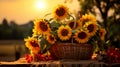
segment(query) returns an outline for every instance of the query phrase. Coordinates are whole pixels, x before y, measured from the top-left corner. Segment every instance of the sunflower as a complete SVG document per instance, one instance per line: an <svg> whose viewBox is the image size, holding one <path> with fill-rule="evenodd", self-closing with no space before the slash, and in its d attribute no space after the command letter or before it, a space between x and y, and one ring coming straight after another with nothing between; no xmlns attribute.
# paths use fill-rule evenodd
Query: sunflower
<svg viewBox="0 0 120 67"><path fill-rule="evenodd" d="M87 14L83 15L80 19L80 20L82 23L83 26L86 22L92 22L96 23L96 18L92 15Z"/></svg>
<svg viewBox="0 0 120 67"><path fill-rule="evenodd" d="M48 34L47 36L47 40L50 44L54 44L56 40L54 36L52 34Z"/></svg>
<svg viewBox="0 0 120 67"><path fill-rule="evenodd" d="M72 29L67 25L68 26L60 26L57 32L59 38L63 41L67 40L71 37L72 33Z"/></svg>
<svg viewBox="0 0 120 67"><path fill-rule="evenodd" d="M32 37L33 36L38 34L36 30L35 29L31 30L33 31Z"/></svg>
<svg viewBox="0 0 120 67"><path fill-rule="evenodd" d="M76 35L74 36L76 41L79 43L86 43L89 39L89 35L87 31L78 31L74 34Z"/></svg>
<svg viewBox="0 0 120 67"><path fill-rule="evenodd" d="M103 28L101 28L99 34L99 35L102 41L103 39L104 41L104 38L106 34L106 30Z"/></svg>
<svg viewBox="0 0 120 67"><path fill-rule="evenodd" d="M23 41L27 41L25 43L26 47L35 53L38 53L40 50L40 48L38 40L34 38L30 37L26 39Z"/></svg>
<svg viewBox="0 0 120 67"><path fill-rule="evenodd" d="M85 29L88 31L91 36L93 36L96 32L98 30L98 26L97 23L92 22L88 22L88 23L84 25Z"/></svg>
<svg viewBox="0 0 120 67"><path fill-rule="evenodd" d="M81 27L80 21L78 20L79 21L72 20L68 22L68 26L72 29L76 29Z"/></svg>
<svg viewBox="0 0 120 67"><path fill-rule="evenodd" d="M68 13L68 8L64 5L58 5L53 11L53 15L55 19L60 19L61 20L65 19Z"/></svg>
<svg viewBox="0 0 120 67"><path fill-rule="evenodd" d="M51 31L49 26L46 21L42 20L36 20L34 23L35 27L34 25L34 30L32 31L36 34L37 32L37 34L41 34L45 35L49 33Z"/></svg>

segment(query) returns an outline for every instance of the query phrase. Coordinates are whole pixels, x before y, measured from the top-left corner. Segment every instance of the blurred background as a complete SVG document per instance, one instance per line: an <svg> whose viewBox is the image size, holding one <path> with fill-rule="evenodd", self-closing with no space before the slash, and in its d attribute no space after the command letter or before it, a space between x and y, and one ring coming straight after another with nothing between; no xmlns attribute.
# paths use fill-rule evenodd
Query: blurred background
<svg viewBox="0 0 120 67"><path fill-rule="evenodd" d="M41 18L45 15L51 12L54 7L59 4L64 4L68 6L70 11L76 15L78 15L88 13L95 15L98 22L106 29L107 33L105 37L105 43L106 41L108 45L120 48L120 0L0 0L0 61L13 61L17 60L21 57L24 57L25 54L29 52L25 46L24 38L25 38L32 35L33 21L33 20L37 18Z"/></svg>
<svg viewBox="0 0 120 67"><path fill-rule="evenodd" d="M67 2L66 0L51 0L53 1L49 0L0 0L0 61L13 61L17 60L21 57L24 57L25 54L29 52L27 48L25 46L24 38L25 38L32 35L33 21L37 18L43 18L45 14L51 13L52 9L59 4L65 4L70 7L74 5L76 8L73 7L69 9L71 10L69 11L76 12L79 10L79 4L77 0L73 1L71 0ZM73 5L70 5L71 4Z"/></svg>

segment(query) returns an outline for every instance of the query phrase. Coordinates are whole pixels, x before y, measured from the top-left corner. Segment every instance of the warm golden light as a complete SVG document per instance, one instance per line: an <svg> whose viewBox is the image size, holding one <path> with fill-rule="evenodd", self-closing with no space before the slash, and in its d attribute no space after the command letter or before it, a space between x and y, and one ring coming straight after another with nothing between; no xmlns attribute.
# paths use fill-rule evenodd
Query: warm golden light
<svg viewBox="0 0 120 67"><path fill-rule="evenodd" d="M64 1L66 0L0 0L0 25L2 22L3 18L5 18L9 21L14 20L16 23L21 24L27 23L28 21L32 19L44 17L45 15L52 12L52 9L59 4L64 4ZM72 10L77 10L75 11L79 10L79 4L77 0L73 0L73 3L68 4L70 3L65 4L68 5L68 8L69 6L72 13Z"/></svg>
<svg viewBox="0 0 120 67"><path fill-rule="evenodd" d="M46 5L45 1L43 0L37 0L35 4L36 9L45 9Z"/></svg>

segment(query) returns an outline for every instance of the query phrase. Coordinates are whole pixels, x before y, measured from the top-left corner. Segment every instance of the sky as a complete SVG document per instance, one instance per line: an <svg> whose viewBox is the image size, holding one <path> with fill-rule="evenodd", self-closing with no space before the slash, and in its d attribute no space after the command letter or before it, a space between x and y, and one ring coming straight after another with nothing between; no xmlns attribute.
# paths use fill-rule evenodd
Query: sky
<svg viewBox="0 0 120 67"><path fill-rule="evenodd" d="M68 6L70 11L73 12L77 12L79 9L79 2L78 4L77 0L65 0L68 1L67 3L63 3L66 1L64 0L0 0L0 24L5 17L8 21L8 22L13 21L14 21L18 24L24 24L30 21L31 20L33 20L37 18L41 18L45 16L43 15L45 15L52 12L52 9L59 4L63 4L67 5Z"/></svg>

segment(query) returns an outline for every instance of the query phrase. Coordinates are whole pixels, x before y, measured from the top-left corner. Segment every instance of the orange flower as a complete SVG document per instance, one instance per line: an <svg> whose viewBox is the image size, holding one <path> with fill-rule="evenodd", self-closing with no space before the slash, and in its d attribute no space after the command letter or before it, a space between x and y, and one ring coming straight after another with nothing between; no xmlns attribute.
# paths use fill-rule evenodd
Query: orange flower
<svg viewBox="0 0 120 67"><path fill-rule="evenodd" d="M101 40L104 40L106 34L106 30L103 28L101 28L100 31L99 35L100 35Z"/></svg>

